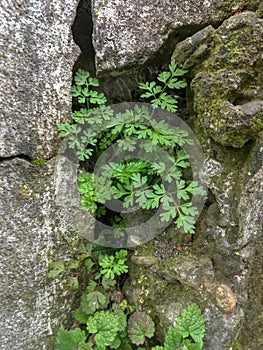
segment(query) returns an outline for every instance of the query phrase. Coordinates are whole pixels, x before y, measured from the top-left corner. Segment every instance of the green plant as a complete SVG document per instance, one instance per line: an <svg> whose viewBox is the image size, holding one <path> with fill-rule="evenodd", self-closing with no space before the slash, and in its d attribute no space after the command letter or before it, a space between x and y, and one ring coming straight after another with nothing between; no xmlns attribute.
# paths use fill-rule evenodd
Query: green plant
<svg viewBox="0 0 263 350"><path fill-rule="evenodd" d="M155 326L151 317L142 311L138 311L128 303L119 287L120 278L128 272L127 257L128 252L124 250L115 251L99 246L81 243L78 249L76 258L66 263L57 261L50 264L49 277L56 278L60 273L69 274L69 280L73 277L77 280L77 290L81 284L81 275L82 269L86 270L89 276L89 282L82 293L79 307L75 311L74 315L75 321L70 330L60 328L57 337L57 350L106 350L110 349L129 350L139 349L144 350L181 350L201 350L204 333L204 319L200 309L196 304L191 304L187 309L183 310L177 322L176 328L170 327L165 338L164 345L149 347L148 340L154 336ZM144 346L138 348L138 344Z"/></svg>
<svg viewBox="0 0 263 350"><path fill-rule="evenodd" d="M167 72L160 73L157 78L159 82L140 83L139 87L145 92L140 96L150 100L153 109L138 105L118 113L106 105L106 98L103 93L93 90L99 87L99 82L87 72L79 70L74 79L75 83L72 89L72 93L82 107L73 113L73 124L67 123L59 125L60 136L68 138L68 146L76 151L78 157L84 164L78 176L79 190L81 194L83 207L98 217L107 217L107 211L104 205L108 200L119 199L127 209L135 205L144 210L155 210L162 206L161 220L168 223L172 218L178 228L183 228L185 232L194 233L194 224L197 210L191 203L192 195L203 195L204 191L196 182L184 179L184 170L190 167L189 156L182 148L185 144L193 144L187 132L179 128L173 128L163 120L159 121L154 118L154 110L159 107L175 113L177 109L177 101L170 91L187 86L180 78L187 72L181 69L172 61ZM204 321L200 308L195 304L190 305L179 317L176 328L170 327L165 338L164 345L149 346L149 339L154 337L155 326L151 317L128 303L121 290L121 278L128 273L127 257L129 253L125 250L117 251L88 243L82 243L78 248L75 259L65 262L55 261L49 265L48 277L55 278L63 273L67 280L66 287L72 292L81 289L82 293L80 303L74 314L75 321L70 330L60 328L57 337L57 350L106 350L110 349L129 350L198 350L202 348L202 339L204 335ZM122 237L125 224L122 217L115 215L107 220L114 227L114 237ZM125 151L128 156L139 146L141 154L148 155L149 161L127 156L126 161L118 161L118 154ZM94 165L102 156L102 164L99 174L92 173ZM108 159L103 153L111 145L114 156ZM88 274L88 283L82 280L82 271ZM164 149L166 153L159 153L160 148Z"/></svg>
<svg viewBox="0 0 263 350"><path fill-rule="evenodd" d="M140 345L145 343L145 337L152 338L155 330L154 323L149 315L148 315L144 312L134 312L129 319L128 326L128 330L129 336L133 344Z"/></svg>
<svg viewBox="0 0 263 350"><path fill-rule="evenodd" d="M45 164L46 164L47 160L46 160L42 158L36 158L38 159L33 159L31 162L33 165L42 166Z"/></svg>
<svg viewBox="0 0 263 350"><path fill-rule="evenodd" d="M107 256L100 261L99 264L101 268L99 273L98 276L104 275L107 279L114 279L116 275L119 276L124 273L128 273L128 266L126 265L127 255L127 250L121 250L116 252L114 256L113 255Z"/></svg>
<svg viewBox="0 0 263 350"><path fill-rule="evenodd" d="M162 84L158 85L154 82L139 83L139 88L146 91L146 92L141 95L142 98L151 99L151 102L154 107L160 107L174 113L178 110L177 103L177 99L171 95L166 92L167 88L171 89L171 90L184 88L188 85L183 81L178 79L178 77L181 77L187 73L187 70L180 69L173 60L169 66L169 71L165 71L160 73L157 78Z"/></svg>
<svg viewBox="0 0 263 350"><path fill-rule="evenodd" d="M139 144L139 149L150 157L154 154L154 159L150 162L140 159L134 159L128 156L126 160L117 162L111 159L102 166L99 174L83 171L79 173L78 178L83 207L98 217L103 217L106 213L105 203L112 199L122 200L124 208L129 208L134 205L146 210L153 210L162 207L161 221L166 222L173 220L178 228L182 228L185 232L194 233L194 227L197 210L192 204L191 199L193 195L204 195L205 191L200 187L196 181L187 181L183 178L185 169L190 167L189 156L181 147L185 144L192 144L187 132L177 127L173 128L163 120L159 121L154 118L154 110L150 110L144 106L135 105L133 109L128 109L121 113L114 113L113 109L105 105L107 97L90 88L99 86L98 79L90 77L88 72L79 69L75 77L75 84L72 89L73 95L83 107L73 113L74 124L65 123L59 126L60 135L68 138L68 144L70 148L74 148L80 160L88 163L92 170L92 164L97 161L105 149L112 145L115 156L124 151L129 155ZM160 107L172 112L177 111L177 101L175 97L168 93L167 89L171 90L185 87L187 83L178 79L187 72L177 67L173 60L169 66L169 71L160 73L157 78L162 85L158 85L154 82L140 83L139 87L145 91L141 96L150 100L153 108ZM119 237L123 234L124 222L118 216L113 225L115 237ZM165 155L159 152L160 147L165 150ZM101 132L96 131L104 128Z"/></svg>
<svg viewBox="0 0 263 350"><path fill-rule="evenodd" d="M204 317L203 316L201 310L197 305L193 303L183 310L181 316L179 317L175 328L170 327L166 335L165 339L164 346L157 346L152 348L152 350L180 350L178 349L187 350L201 350L203 345L202 339L203 339L205 331Z"/></svg>

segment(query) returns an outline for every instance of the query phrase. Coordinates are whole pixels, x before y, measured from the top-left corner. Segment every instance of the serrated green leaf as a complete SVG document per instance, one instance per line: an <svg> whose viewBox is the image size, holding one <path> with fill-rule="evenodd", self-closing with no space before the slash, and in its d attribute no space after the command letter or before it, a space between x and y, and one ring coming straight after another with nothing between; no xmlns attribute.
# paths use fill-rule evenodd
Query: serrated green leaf
<svg viewBox="0 0 263 350"><path fill-rule="evenodd" d="M106 276L103 276L102 280L101 284L102 282L102 287L106 290L111 290L115 287L116 283L116 281L111 279L106 278Z"/></svg>
<svg viewBox="0 0 263 350"><path fill-rule="evenodd" d="M87 79L90 75L89 72L85 71L86 70L79 69L76 73L74 79L74 80L76 84L77 85L81 85L79 86L86 84Z"/></svg>
<svg viewBox="0 0 263 350"><path fill-rule="evenodd" d="M81 303L80 307L82 311L89 315L93 314L96 310L105 308L107 304L107 299L105 295L100 292L95 290L95 291L83 294L81 299Z"/></svg>
<svg viewBox="0 0 263 350"><path fill-rule="evenodd" d="M63 272L65 271L63 270L55 269L50 271L49 271L47 275L48 278L54 278L56 277Z"/></svg>
<svg viewBox="0 0 263 350"><path fill-rule="evenodd" d="M75 97L82 96L82 90L80 86L76 86L76 85L72 87L72 96Z"/></svg>
<svg viewBox="0 0 263 350"><path fill-rule="evenodd" d="M78 328L69 331L65 330L62 328L60 328L56 339L57 343L57 350L77 350L84 349L80 347L84 345L85 345L86 336L84 331L82 331Z"/></svg>
<svg viewBox="0 0 263 350"><path fill-rule="evenodd" d="M94 316L90 316L87 323L87 328L90 334L95 334L94 339L97 346L110 346L114 341L117 335L117 333L119 329L118 322L118 318L113 314L108 311L99 311L101 312L96 312Z"/></svg>
<svg viewBox="0 0 263 350"><path fill-rule="evenodd" d="M180 346L182 341L182 337L181 334L172 327L170 327L165 337L164 348L164 350L174 350L179 349L179 345Z"/></svg>
<svg viewBox="0 0 263 350"><path fill-rule="evenodd" d="M200 342L204 336L205 330L204 318L201 309L194 303L190 305L187 308L183 310L181 315L178 320L176 327L176 328L183 338L187 338L189 335L196 342Z"/></svg>
<svg viewBox="0 0 263 350"><path fill-rule="evenodd" d="M56 269L63 270L65 269L64 264L63 262L59 261L55 261L51 262L48 266L49 269Z"/></svg>
<svg viewBox="0 0 263 350"><path fill-rule="evenodd" d="M155 328L152 320L151 317L144 312L134 312L130 317L128 323L128 327L129 339L130 337L132 343L138 345L143 344L145 341L145 337L149 338L153 338Z"/></svg>
<svg viewBox="0 0 263 350"><path fill-rule="evenodd" d="M48 278L53 278L57 277L57 276L65 271L65 267L63 263L60 261L55 261L51 263L50 263L48 267L49 269L48 275L47 273Z"/></svg>
<svg viewBox="0 0 263 350"><path fill-rule="evenodd" d="M67 269L77 269L80 265L80 260L75 259L77 260L72 260L68 262L67 263Z"/></svg>
<svg viewBox="0 0 263 350"><path fill-rule="evenodd" d="M88 81L89 85L91 85L96 87L100 86L99 85L98 79L90 77L89 77Z"/></svg>
<svg viewBox="0 0 263 350"><path fill-rule="evenodd" d="M166 83L169 79L171 77L171 73L166 71L165 71L161 73L160 73L157 78L159 81Z"/></svg>
<svg viewBox="0 0 263 350"><path fill-rule="evenodd" d="M118 331L120 332L124 332L125 329L126 331L127 323L126 316L124 312L120 309L116 308L113 313L116 317L118 321Z"/></svg>
<svg viewBox="0 0 263 350"><path fill-rule="evenodd" d="M190 350L202 350L203 344L203 342L201 341L197 343L191 343L188 339L184 339L183 342L183 343L185 347L185 349Z"/></svg>

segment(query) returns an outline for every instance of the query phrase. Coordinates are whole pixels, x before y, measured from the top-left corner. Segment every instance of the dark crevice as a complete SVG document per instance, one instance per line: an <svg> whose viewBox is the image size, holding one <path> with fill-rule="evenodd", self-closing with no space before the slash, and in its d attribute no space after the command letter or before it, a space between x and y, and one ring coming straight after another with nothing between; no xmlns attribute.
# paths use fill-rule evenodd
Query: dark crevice
<svg viewBox="0 0 263 350"><path fill-rule="evenodd" d="M91 0L80 0L77 10L76 16L72 28L73 38L75 42L81 49L81 54L78 59L73 69L74 72L80 68L84 69L88 71L93 75L95 75L95 53L92 41L92 37L93 27L92 17Z"/></svg>
<svg viewBox="0 0 263 350"><path fill-rule="evenodd" d="M40 158L42 157L37 158L33 158L25 154L21 153L22 154L13 155L5 157L1 157L0 155L0 163L15 160L13 159L18 159L23 160L32 164L43 164L47 162L53 158L55 156L52 156L48 158Z"/></svg>
<svg viewBox="0 0 263 350"><path fill-rule="evenodd" d="M207 23L196 25L188 25L172 31L168 38L160 49L155 53L141 66L125 66L125 72L119 72L112 77L111 72L104 72L99 78L100 84L100 88L105 94L110 104L133 101L138 101L136 97L137 93L136 91L138 82L143 81L150 81L156 79L157 74L167 66L170 61L171 56L176 44L197 32L207 26ZM77 10L76 17L72 27L73 37L74 41L81 48L81 54L74 66L73 73L80 68L89 71L94 76L96 75L95 60L95 53L92 41L93 26L91 0L80 0ZM222 22L213 23L214 28L218 27Z"/></svg>
<svg viewBox="0 0 263 350"><path fill-rule="evenodd" d="M28 162L32 162L33 158L32 158L29 156L25 154L17 154L19 155L14 155L6 157L0 157L0 162L11 161L14 159L20 159L24 160Z"/></svg>

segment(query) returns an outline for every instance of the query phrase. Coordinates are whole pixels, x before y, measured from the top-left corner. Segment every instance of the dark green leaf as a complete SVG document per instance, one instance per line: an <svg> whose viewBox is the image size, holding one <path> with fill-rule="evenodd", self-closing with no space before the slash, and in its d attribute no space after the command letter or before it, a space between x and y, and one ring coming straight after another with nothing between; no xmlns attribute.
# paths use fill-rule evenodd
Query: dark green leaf
<svg viewBox="0 0 263 350"><path fill-rule="evenodd" d="M155 328L152 319L144 312L134 312L130 317L128 323L128 330L129 336L133 344L139 345L144 343L145 341L145 337L151 338L153 337Z"/></svg>

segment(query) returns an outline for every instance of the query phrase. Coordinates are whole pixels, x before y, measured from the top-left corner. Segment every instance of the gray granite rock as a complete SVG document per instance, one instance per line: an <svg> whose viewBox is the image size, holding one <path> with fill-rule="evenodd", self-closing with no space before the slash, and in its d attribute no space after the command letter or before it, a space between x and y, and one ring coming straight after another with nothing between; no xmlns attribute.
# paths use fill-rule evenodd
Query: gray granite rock
<svg viewBox="0 0 263 350"><path fill-rule="evenodd" d="M57 202L56 193L57 182L54 176L57 166L57 160L53 159L44 165L38 167L22 159L5 160L0 163L0 221L1 243L0 277L1 282L0 293L1 310L0 329L0 350L13 349L27 350L54 349L55 338L59 325L66 324L74 308L74 297L64 289L65 277L60 277L54 280L47 278L48 264L53 261L61 259L64 261L71 258L79 242L82 238L81 230L74 224L77 212L75 207L68 206L65 213L65 206L61 206L61 200ZM85 217L80 221L92 229L92 224L89 220L89 216L85 212Z"/></svg>
<svg viewBox="0 0 263 350"><path fill-rule="evenodd" d="M1 85L0 98L1 102L0 131L0 227L1 234L0 267L0 305L1 310L0 327L0 350L35 350L54 349L57 330L62 323L66 325L72 314L74 297L65 291L65 276L53 280L47 279L48 264L57 259L70 259L83 235L81 223L92 230L93 225L88 214L79 210L79 198L75 197L76 189L71 180L71 191L67 188L68 182L76 173L76 165L61 155L54 157L58 150L60 140L57 136L56 126L71 116L71 91L72 69L80 51L73 42L71 30L77 7L77 1L9 1L2 0L0 16L1 24ZM53 158L46 163L44 159Z"/></svg>
<svg viewBox="0 0 263 350"><path fill-rule="evenodd" d="M93 41L96 54L96 64L97 72L102 73L106 71L116 74L120 71L132 69L136 70L139 66L143 64L159 51L169 37L173 46L180 40L193 33L197 30L209 24L217 24L235 12L246 8L243 0L225 1L219 0L195 1L189 0L177 1L167 0L163 1L149 0L130 0L124 1L112 0L108 1L100 0L93 0L93 18L94 26ZM249 4L249 8L256 8L260 2L259 0L252 0Z"/></svg>
<svg viewBox="0 0 263 350"><path fill-rule="evenodd" d="M0 38L1 42L1 66L0 73L1 79L0 98L1 102L0 113L0 157L8 157L22 154L34 158L41 157L47 159L54 155L56 147L56 141L54 137L57 125L68 118L70 114L71 95L70 91L73 64L79 54L79 50L72 40L71 26L74 19L78 2L77 0L47 1L26 0L21 2L14 0L9 1L3 0L1 4L0 20L1 24Z"/></svg>

